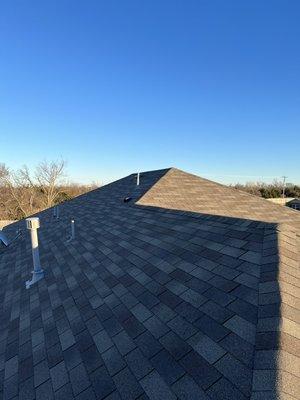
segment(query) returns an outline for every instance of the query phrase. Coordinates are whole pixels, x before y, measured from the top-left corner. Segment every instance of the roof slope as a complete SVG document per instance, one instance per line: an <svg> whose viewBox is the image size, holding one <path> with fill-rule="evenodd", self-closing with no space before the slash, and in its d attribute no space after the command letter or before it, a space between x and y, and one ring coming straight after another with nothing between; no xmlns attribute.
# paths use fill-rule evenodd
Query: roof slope
<svg viewBox="0 0 300 400"><path fill-rule="evenodd" d="M170 168L166 173L156 184L151 187L137 203L143 205L148 205L165 208L190 211L215 215L219 215L247 219L279 223L280 222L288 222L296 224L300 227L300 216L297 211L271 203L262 198L237 190L174 168Z"/></svg>
<svg viewBox="0 0 300 400"><path fill-rule="evenodd" d="M9 399L22 398L35 399L194 399L298 399L299 395L299 237L293 218L298 219L296 212L275 207L269 203L272 223L264 222L261 199L251 201L251 210L247 214L245 201L242 210L229 206L241 193L215 184L221 195L208 211L213 182L201 187L203 181L175 169L142 173L139 187L134 174L63 204L60 208L60 221L53 221L51 208L39 214L41 225L39 232L41 263L46 272L45 278L28 290L24 288L32 267L29 236L25 231L22 240L14 243L0 255L0 383L0 398ZM76 241L66 243L69 221L72 216L76 222ZM13 235L16 227L26 225L22 221L6 228L7 235ZM200 193L208 200L197 203ZM127 195L133 198L129 203L122 202ZM280 221L289 222L277 225L276 212ZM287 214L283 219L279 210ZM254 209L257 217L251 217Z"/></svg>

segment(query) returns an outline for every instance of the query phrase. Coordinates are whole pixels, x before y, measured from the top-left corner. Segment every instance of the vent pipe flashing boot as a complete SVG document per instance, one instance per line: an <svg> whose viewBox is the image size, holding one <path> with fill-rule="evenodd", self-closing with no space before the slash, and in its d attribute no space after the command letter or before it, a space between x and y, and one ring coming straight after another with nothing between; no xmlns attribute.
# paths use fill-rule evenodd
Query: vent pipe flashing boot
<svg viewBox="0 0 300 400"><path fill-rule="evenodd" d="M35 217L36 218L27 218L26 221L26 225L28 230L29 228L31 235L32 254L33 260L33 264L34 268L32 272L32 278L30 281L26 281L26 289L29 289L32 285L40 280L44 277L44 272L41 267L40 262L38 243L38 239L37 230L40 227L39 218Z"/></svg>
<svg viewBox="0 0 300 400"><path fill-rule="evenodd" d="M136 181L137 187L140 183L140 172L138 172L137 175L137 183Z"/></svg>

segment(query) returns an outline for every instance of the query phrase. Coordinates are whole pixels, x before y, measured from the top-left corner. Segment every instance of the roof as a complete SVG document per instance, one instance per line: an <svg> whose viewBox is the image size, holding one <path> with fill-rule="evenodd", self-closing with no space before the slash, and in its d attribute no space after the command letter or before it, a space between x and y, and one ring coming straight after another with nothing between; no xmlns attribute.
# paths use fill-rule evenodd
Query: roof
<svg viewBox="0 0 300 400"><path fill-rule="evenodd" d="M300 213L173 168L141 173L139 187L133 174L60 205L60 221L53 220L51 208L39 213L41 224L39 235L41 261L46 277L26 291L25 284L32 268L30 244L27 232L0 255L0 381L4 399L157 399L299 399L300 311L299 287ZM76 239L70 243L66 241L71 216L76 221ZM13 236L17 227L25 227L24 220L4 228L8 236ZM131 201L124 203L124 197L132 197Z"/></svg>
<svg viewBox="0 0 300 400"><path fill-rule="evenodd" d="M287 209L283 209L276 204L270 204L267 200L230 187L225 186L197 176L182 171L172 167L158 182L151 187L138 202L138 204L148 205L178 210L184 210L193 212L204 213L211 215L216 215L276 223L282 222L297 223L300 228L300 215L295 211Z"/></svg>
<svg viewBox="0 0 300 400"><path fill-rule="evenodd" d="M299 204L300 202L300 198L294 198L290 200L286 203L289 204Z"/></svg>

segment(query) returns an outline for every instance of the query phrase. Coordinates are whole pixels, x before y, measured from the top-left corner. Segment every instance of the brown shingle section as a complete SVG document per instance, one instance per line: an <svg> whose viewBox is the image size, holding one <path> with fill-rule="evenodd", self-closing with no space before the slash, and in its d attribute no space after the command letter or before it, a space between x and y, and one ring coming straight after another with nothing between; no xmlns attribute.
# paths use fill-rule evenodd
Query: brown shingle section
<svg viewBox="0 0 300 400"><path fill-rule="evenodd" d="M218 215L238 218L277 223L282 222L296 224L300 228L300 213L294 210L271 203L261 198L243 192L199 177L171 167L166 173L149 191L147 191L137 204L178 210L182 210L213 215Z"/></svg>

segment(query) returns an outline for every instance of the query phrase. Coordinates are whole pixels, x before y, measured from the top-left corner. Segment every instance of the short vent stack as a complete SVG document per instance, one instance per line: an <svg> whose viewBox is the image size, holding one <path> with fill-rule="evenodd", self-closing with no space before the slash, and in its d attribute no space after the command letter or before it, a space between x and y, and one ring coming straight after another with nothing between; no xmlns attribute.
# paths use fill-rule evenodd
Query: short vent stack
<svg viewBox="0 0 300 400"><path fill-rule="evenodd" d="M59 205L58 207L57 205L53 207L53 218L58 220L59 218Z"/></svg>
<svg viewBox="0 0 300 400"><path fill-rule="evenodd" d="M75 220L73 219L71 219L71 234L67 241L68 242L70 242L75 239Z"/></svg>

